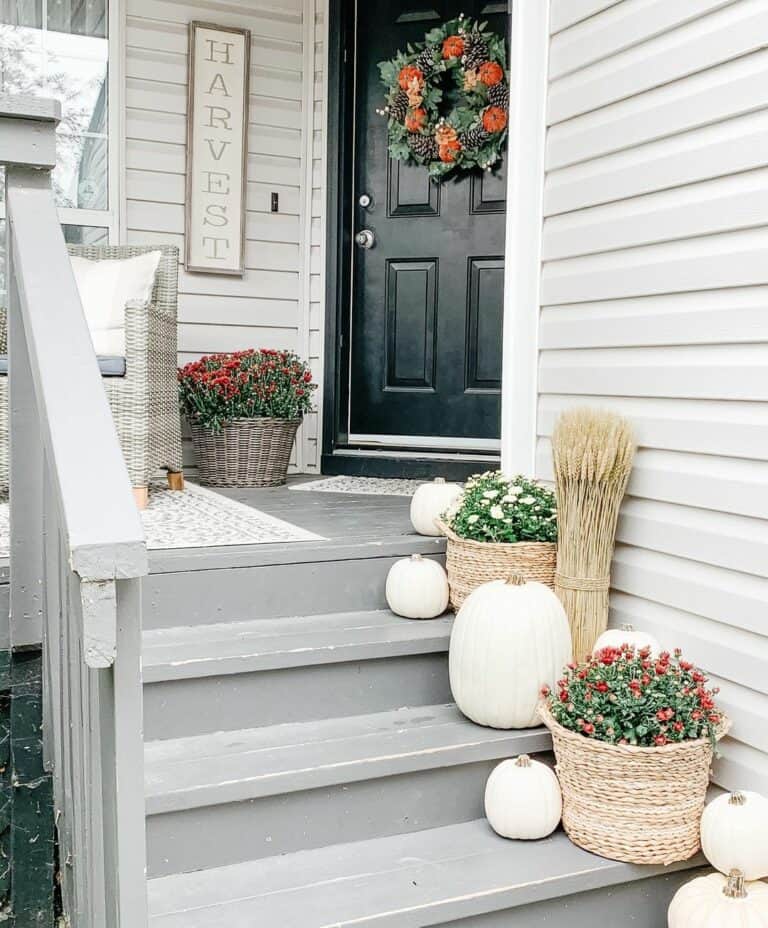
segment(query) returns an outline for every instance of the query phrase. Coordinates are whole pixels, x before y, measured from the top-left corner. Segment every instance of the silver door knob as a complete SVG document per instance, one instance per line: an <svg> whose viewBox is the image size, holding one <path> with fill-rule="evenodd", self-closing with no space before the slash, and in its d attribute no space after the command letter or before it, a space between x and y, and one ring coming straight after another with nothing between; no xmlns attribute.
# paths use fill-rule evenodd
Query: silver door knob
<svg viewBox="0 0 768 928"><path fill-rule="evenodd" d="M360 247L367 250L373 248L375 241L375 236L372 230L364 229L355 234L355 242Z"/></svg>

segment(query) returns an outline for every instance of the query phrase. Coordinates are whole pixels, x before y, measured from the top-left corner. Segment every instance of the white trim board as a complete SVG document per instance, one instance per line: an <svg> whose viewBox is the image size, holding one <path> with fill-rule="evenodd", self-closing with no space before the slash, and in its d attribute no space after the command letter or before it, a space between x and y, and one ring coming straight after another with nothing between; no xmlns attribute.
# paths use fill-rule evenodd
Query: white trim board
<svg viewBox="0 0 768 928"><path fill-rule="evenodd" d="M540 308L541 245L542 238L550 0L514 0L511 21L510 56L510 128L508 148L507 224L506 231L502 380L501 451L502 468L505 472L533 474L535 466L538 347L538 324Z"/></svg>

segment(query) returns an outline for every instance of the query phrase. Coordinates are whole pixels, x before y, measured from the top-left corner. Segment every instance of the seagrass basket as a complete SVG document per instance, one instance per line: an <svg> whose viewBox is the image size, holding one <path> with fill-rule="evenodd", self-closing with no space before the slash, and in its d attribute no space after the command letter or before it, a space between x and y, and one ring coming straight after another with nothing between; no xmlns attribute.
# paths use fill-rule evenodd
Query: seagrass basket
<svg viewBox="0 0 768 928"><path fill-rule="evenodd" d="M446 565L450 591L450 605L457 612L466 598L477 587L492 580L507 579L513 574L518 574L528 581L538 581L553 589L557 547L555 543L544 542L492 543L459 538L444 522L438 525L447 538Z"/></svg>
<svg viewBox="0 0 768 928"><path fill-rule="evenodd" d="M689 859L700 850L700 823L710 777L713 749L709 739L700 739L654 747L608 744L566 729L555 720L546 705L539 708L540 718L551 732L556 760L556 770L563 794L563 828L577 846L607 858L637 864L668 864ZM730 721L724 718L716 737L721 738L730 727Z"/></svg>
<svg viewBox="0 0 768 928"><path fill-rule="evenodd" d="M283 485L286 481L289 459L301 419L252 418L230 420L217 432L192 422L191 427L194 447L198 458L199 482L206 486L231 487L267 487Z"/></svg>

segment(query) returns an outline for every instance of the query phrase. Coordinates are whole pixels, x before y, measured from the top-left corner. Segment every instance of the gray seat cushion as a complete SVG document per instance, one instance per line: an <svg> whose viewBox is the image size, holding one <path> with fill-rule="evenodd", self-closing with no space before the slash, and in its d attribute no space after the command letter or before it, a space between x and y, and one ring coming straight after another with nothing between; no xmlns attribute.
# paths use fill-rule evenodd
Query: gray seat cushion
<svg viewBox="0 0 768 928"><path fill-rule="evenodd" d="M126 373L126 361L124 357L118 356L101 356L97 358L101 374L105 377L123 377ZM8 371L8 359L7 355L0 355L0 375L7 375Z"/></svg>

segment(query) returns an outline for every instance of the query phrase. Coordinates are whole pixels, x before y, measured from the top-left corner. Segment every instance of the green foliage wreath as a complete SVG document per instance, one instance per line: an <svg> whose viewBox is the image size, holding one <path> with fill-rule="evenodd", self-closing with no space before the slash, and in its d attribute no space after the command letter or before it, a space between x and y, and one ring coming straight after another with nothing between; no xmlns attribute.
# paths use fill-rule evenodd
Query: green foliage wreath
<svg viewBox="0 0 768 928"><path fill-rule="evenodd" d="M463 15L427 32L424 41L397 53L395 57L379 64L382 82L386 89L386 106L376 112L388 118L389 153L395 159L427 166L431 176L438 180L457 168L469 169L477 167L490 170L499 162L507 136L509 93L505 39L487 30L487 23L479 23Z"/></svg>

